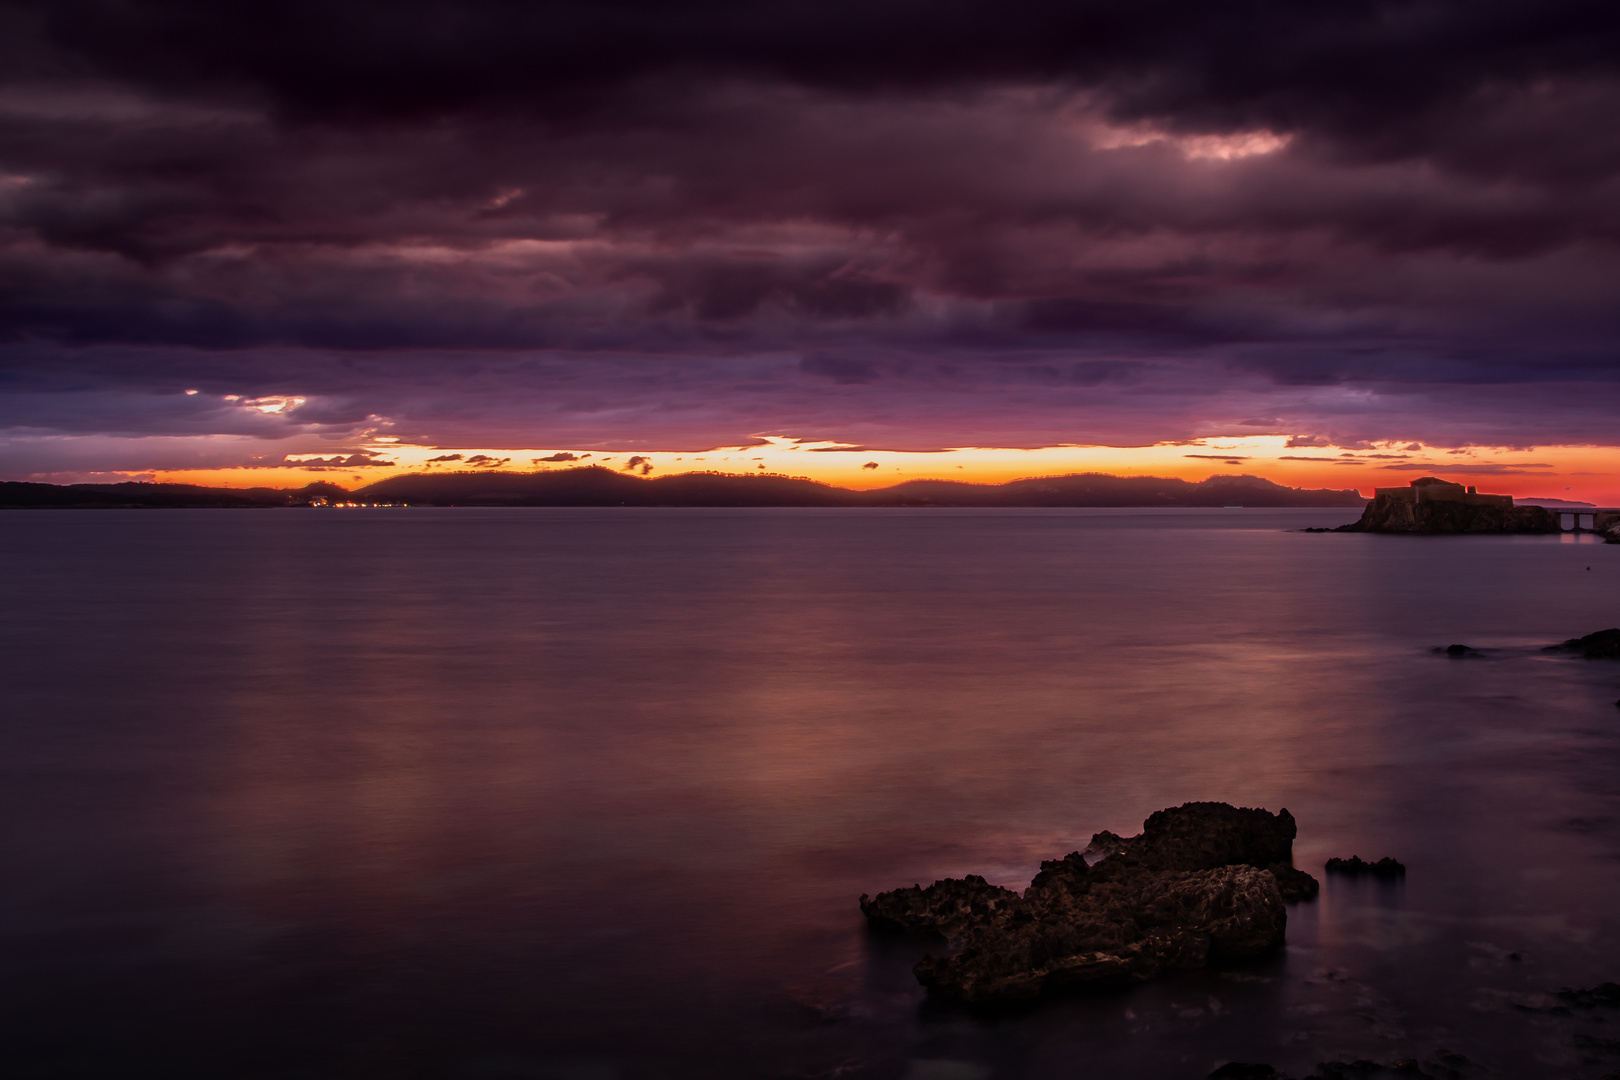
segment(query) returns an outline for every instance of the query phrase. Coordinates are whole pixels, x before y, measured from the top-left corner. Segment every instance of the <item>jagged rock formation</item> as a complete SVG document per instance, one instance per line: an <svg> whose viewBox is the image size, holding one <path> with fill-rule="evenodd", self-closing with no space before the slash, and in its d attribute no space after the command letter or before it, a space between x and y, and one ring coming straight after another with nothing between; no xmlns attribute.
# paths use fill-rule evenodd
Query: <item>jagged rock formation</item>
<svg viewBox="0 0 1620 1080"><path fill-rule="evenodd" d="M1610 628L1589 634L1583 637L1567 640L1561 644L1548 647L1548 651L1567 651L1576 652L1588 659L1620 659L1620 628Z"/></svg>
<svg viewBox="0 0 1620 1080"><path fill-rule="evenodd" d="M973 1004L1026 1000L1073 989L1149 979L1169 968L1192 967L1258 955L1282 944L1286 928L1285 900L1313 897L1319 888L1313 877L1292 867L1291 845L1297 830L1292 815L1214 803L1190 803L1150 815L1140 836L1128 839L1106 832L1096 834L1086 851L1101 858L1092 865L1080 851L1046 862L1023 894L991 884L976 875L861 897L860 906L874 928L936 935L945 938L952 951L943 956L926 955L914 968L919 981L938 997Z"/></svg>

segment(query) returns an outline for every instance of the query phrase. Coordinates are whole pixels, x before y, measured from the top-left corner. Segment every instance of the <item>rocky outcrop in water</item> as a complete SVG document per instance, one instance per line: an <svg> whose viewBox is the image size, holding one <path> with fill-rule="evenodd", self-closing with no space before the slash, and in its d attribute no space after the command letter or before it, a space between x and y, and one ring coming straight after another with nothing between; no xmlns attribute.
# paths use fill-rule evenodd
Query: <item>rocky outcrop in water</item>
<svg viewBox="0 0 1620 1080"><path fill-rule="evenodd" d="M1380 494L1365 508L1359 521L1341 527L1336 531L1417 534L1524 534L1557 533L1561 531L1557 515L1541 506L1474 505L1460 501L1413 502L1396 496Z"/></svg>
<svg viewBox="0 0 1620 1080"><path fill-rule="evenodd" d="M1324 867L1330 873L1337 873L1353 876L1368 875L1385 878L1403 877L1407 871L1404 864L1390 857L1385 857L1375 862L1365 861L1358 856L1353 856L1348 859L1338 858L1329 858Z"/></svg>
<svg viewBox="0 0 1620 1080"><path fill-rule="evenodd" d="M1138 837L1124 838L1105 832L1096 834L1087 850L1100 860L1093 864L1079 851L1045 863L1023 894L991 884L976 875L861 897L861 909L875 929L936 935L945 939L951 951L942 956L926 955L914 968L919 981L936 997L976 1005L1033 999L1065 991L1149 979L1170 968L1196 967L1258 955L1282 945L1286 928L1285 900L1316 895L1316 879L1292 866L1291 846L1297 830L1292 815L1214 803L1190 803L1151 814Z"/></svg>
<svg viewBox="0 0 1620 1080"><path fill-rule="evenodd" d="M1579 638L1567 640L1561 644L1548 647L1548 651L1566 651L1575 652L1588 659L1620 659L1620 628L1611 628L1592 633Z"/></svg>

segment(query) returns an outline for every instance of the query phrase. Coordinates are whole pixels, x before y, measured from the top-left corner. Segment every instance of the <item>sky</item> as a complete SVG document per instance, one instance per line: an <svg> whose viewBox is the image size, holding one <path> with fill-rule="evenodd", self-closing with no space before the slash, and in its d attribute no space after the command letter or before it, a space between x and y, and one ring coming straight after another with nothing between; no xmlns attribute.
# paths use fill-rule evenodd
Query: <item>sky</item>
<svg viewBox="0 0 1620 1080"><path fill-rule="evenodd" d="M1079 470L1200 477L1241 472L1306 486L1387 487L1429 470L1495 491L1620 503L1620 14L1610 3L1549 0L1250 2L609 0L582 2L0 0L0 480L173 479L238 486L367 481L415 469L609 467L777 471L865 487L928 475L985 481Z"/></svg>

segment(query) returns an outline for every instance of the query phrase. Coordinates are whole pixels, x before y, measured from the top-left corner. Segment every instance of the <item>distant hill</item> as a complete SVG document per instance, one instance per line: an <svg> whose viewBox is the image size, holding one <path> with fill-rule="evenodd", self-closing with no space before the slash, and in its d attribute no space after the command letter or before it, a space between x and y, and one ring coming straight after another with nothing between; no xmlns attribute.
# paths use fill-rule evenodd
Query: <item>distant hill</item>
<svg viewBox="0 0 1620 1080"><path fill-rule="evenodd" d="M57 485L0 482L0 508L234 508L308 506L316 500L444 506L929 507L1221 507L1358 507L1367 502L1354 490L1294 489L1251 476L1217 476L1196 484L1176 479L1085 474L1022 480L996 485L922 479L871 491L857 491L813 481L776 475L695 473L643 478L597 466L538 473L462 472L397 476L350 491L324 482L297 489L236 489L145 483Z"/></svg>
<svg viewBox="0 0 1620 1080"><path fill-rule="evenodd" d="M1295 489L1250 476L1215 477L1197 484L1175 479L1088 474L1021 480L995 486L923 479L869 491L855 491L809 480L772 475L693 473L643 479L598 466L543 473L461 473L399 476L358 489L350 497L360 501L437 505L572 506L797 506L903 507L942 506L971 507L1213 507L1235 505L1262 507L1360 507L1366 502L1355 490Z"/></svg>
<svg viewBox="0 0 1620 1080"><path fill-rule="evenodd" d="M1561 508L1595 508L1596 504L1589 502L1546 497L1514 497L1515 506L1540 506L1552 509Z"/></svg>
<svg viewBox="0 0 1620 1080"><path fill-rule="evenodd" d="M260 508L290 506L307 506L315 499L348 499L350 493L337 485L317 483L298 489L253 488L241 489L207 487L194 485L141 483L55 485L20 482L0 482L0 508L54 508L77 509L108 508Z"/></svg>
<svg viewBox="0 0 1620 1080"><path fill-rule="evenodd" d="M1122 477L1105 474L1079 474L1066 476L1028 479L997 485L978 485L947 481L913 481L868 493L875 505L1023 507L1217 507L1237 505L1248 507L1362 507L1366 501L1355 490L1306 489L1290 488L1253 476L1219 476L1197 483L1157 477Z"/></svg>

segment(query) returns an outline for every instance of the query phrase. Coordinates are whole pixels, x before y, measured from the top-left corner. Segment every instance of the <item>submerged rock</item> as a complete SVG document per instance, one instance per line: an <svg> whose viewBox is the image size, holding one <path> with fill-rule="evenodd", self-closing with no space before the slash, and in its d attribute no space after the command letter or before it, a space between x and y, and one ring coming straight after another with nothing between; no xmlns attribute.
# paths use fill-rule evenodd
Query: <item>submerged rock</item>
<svg viewBox="0 0 1620 1080"><path fill-rule="evenodd" d="M1461 644L1452 644L1442 649L1437 647L1434 652L1442 652L1450 657L1455 658L1477 657L1482 655L1477 649Z"/></svg>
<svg viewBox="0 0 1620 1080"><path fill-rule="evenodd" d="M1324 866L1329 873L1339 873L1354 876L1368 874L1380 877L1391 878L1405 875L1406 867L1400 862L1387 856L1375 862L1364 861L1358 855L1348 859L1330 858Z"/></svg>
<svg viewBox="0 0 1620 1080"><path fill-rule="evenodd" d="M1565 651L1576 652L1588 659L1620 659L1620 628L1609 628L1547 647L1547 651Z"/></svg>
<svg viewBox="0 0 1620 1080"><path fill-rule="evenodd" d="M1086 850L1045 862L1023 895L991 884L976 875L861 897L860 908L875 928L943 936L951 951L942 956L926 955L914 968L920 982L938 997L973 1004L1026 1000L1075 989L1145 980L1174 967L1196 967L1258 955L1282 945L1286 928L1285 900L1314 897L1319 887L1311 875L1293 868L1291 849L1297 825L1285 809L1277 814L1220 803L1191 803L1151 814L1137 838L1098 832Z"/></svg>

